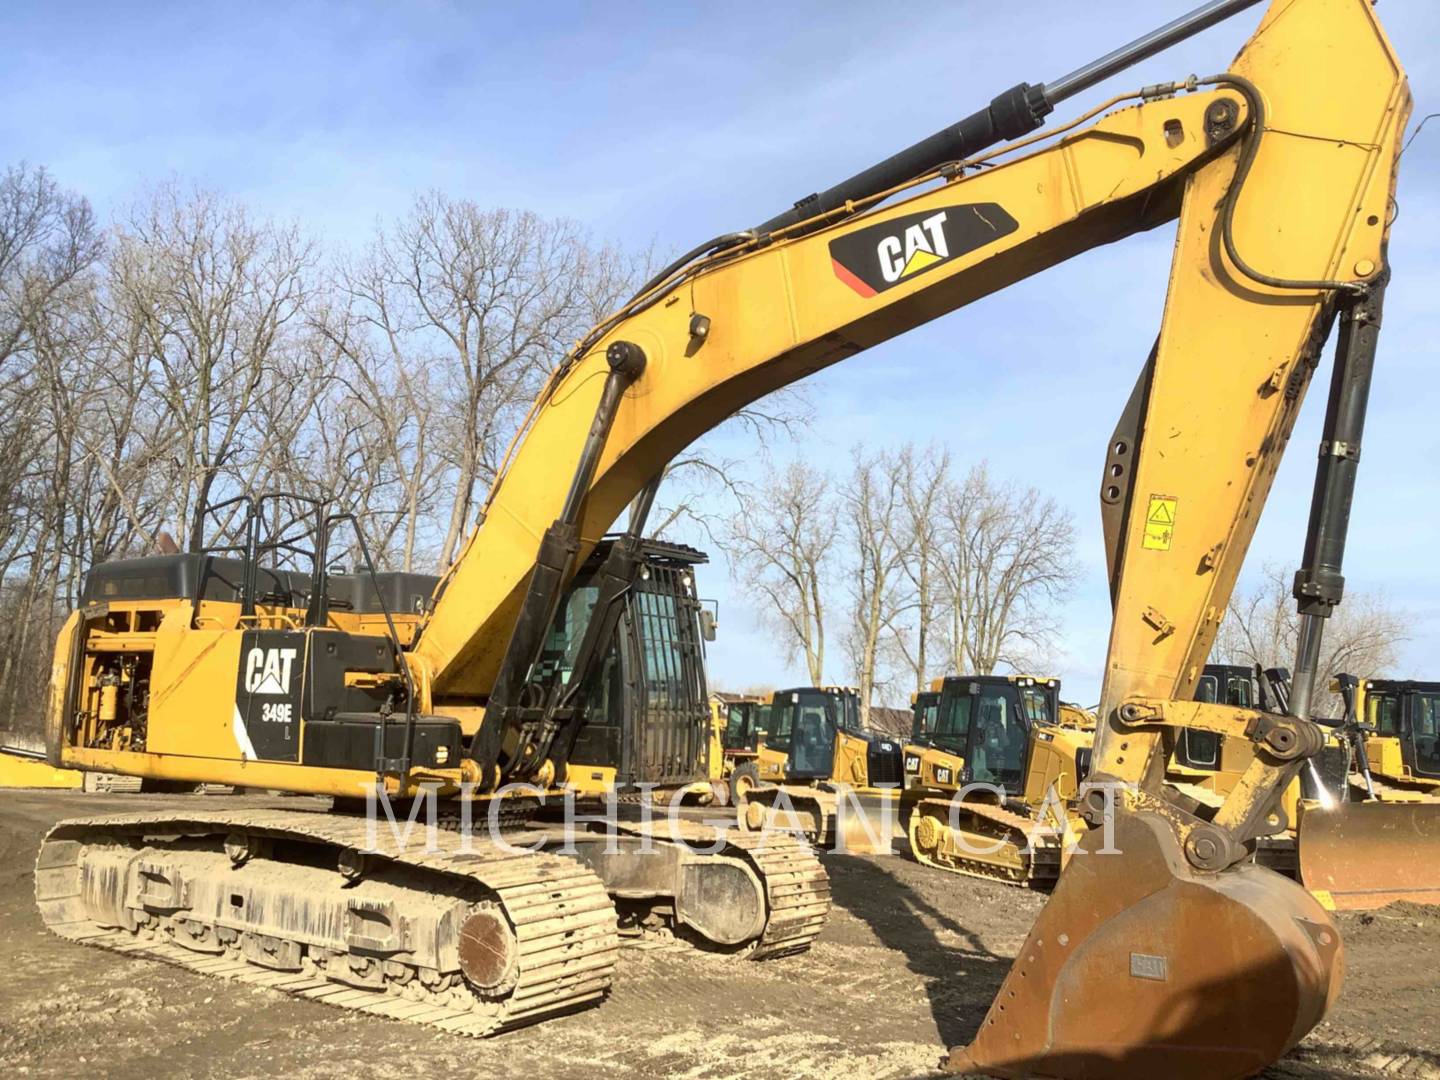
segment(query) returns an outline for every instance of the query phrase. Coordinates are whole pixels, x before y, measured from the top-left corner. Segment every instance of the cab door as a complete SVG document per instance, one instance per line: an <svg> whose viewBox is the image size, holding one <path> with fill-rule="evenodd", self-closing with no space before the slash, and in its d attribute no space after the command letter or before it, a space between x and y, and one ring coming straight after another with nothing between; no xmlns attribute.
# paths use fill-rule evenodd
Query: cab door
<svg viewBox="0 0 1440 1080"><path fill-rule="evenodd" d="M997 786L1014 798L1023 794L1030 739L1030 727L1014 687L1009 685L980 685L974 699L966 758L965 779L967 783L983 783Z"/></svg>
<svg viewBox="0 0 1440 1080"><path fill-rule="evenodd" d="M1440 694L1412 692L1406 695L1403 752L1408 767L1416 775L1432 779L1440 779Z"/></svg>

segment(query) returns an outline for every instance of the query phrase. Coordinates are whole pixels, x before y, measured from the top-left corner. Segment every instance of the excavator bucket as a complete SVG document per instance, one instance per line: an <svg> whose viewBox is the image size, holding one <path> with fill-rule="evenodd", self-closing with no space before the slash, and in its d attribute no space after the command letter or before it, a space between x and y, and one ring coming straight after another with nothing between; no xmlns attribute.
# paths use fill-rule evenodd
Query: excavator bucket
<svg viewBox="0 0 1440 1080"><path fill-rule="evenodd" d="M1310 809L1301 815L1297 841L1301 879L1305 886L1336 910L1368 910L1401 900L1440 905L1440 802L1367 802L1342 804L1330 810Z"/></svg>
<svg viewBox="0 0 1440 1080"><path fill-rule="evenodd" d="M1245 864L1214 875L1191 871L1169 826L1156 815L1120 811L1108 846L1102 829L1089 833L1065 870L970 1045L953 1051L948 1064L952 1072L1002 1077L1107 1078L1217 1080L1250 1076L1278 1059L1321 1019L1342 984L1342 954L1339 934L1325 910L1302 887L1264 868Z"/></svg>

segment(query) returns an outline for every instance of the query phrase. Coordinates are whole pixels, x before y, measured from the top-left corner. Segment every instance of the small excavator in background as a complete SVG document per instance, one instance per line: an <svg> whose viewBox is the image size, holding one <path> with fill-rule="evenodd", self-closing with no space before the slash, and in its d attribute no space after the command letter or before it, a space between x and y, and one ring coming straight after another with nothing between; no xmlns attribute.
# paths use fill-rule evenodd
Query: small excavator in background
<svg viewBox="0 0 1440 1080"><path fill-rule="evenodd" d="M1257 839L1286 829L1275 802L1326 740L1311 714L1324 625L1344 593L1343 558L1386 288L1395 178L1412 97L1370 0L1274 0L1228 69L1134 88L1045 133L1055 106L1257 1L1214 0L1059 79L1011 86L971 115L755 225L705 240L662 269L563 356L525 418L459 558L418 611L395 601L367 558L353 610L329 604L328 541L344 515L316 515L305 595L270 583L277 540L246 539L240 580L211 589L201 563L168 564L70 615L56 643L46 741L52 764L192 782L233 783L341 798L338 812L165 810L58 822L42 843L34 877L42 921L61 936L452 1031L488 1035L600 1001L612 985L619 924L658 918L715 946L764 957L806 948L828 912L828 879L806 846L779 837L723 831L719 857L690 857L675 837L618 821L619 852L583 834L573 854L447 839L425 856L371 840L347 799L378 789L403 802L433 791L448 818L476 813L516 829L563 783L660 475L688 444L763 395L1100 246L1176 222L1163 317L1153 346L1136 346L1138 376L1106 443L1099 497L1113 615L1081 816L1089 826L970 1043L951 1051L949 1069L1004 1077L1226 1079L1260 1072L1304 1038L1338 996L1344 964L1337 924L1306 889L1251 862ZM1292 692L1284 715L1193 700L1193 692L1331 331L1337 344L1296 593L1300 619ZM1168 797L1163 773L1177 733L1190 728L1251 742L1255 759L1215 813L1202 817ZM571 680L546 679L540 660L568 586L602 536L632 503L631 526L609 553Z"/></svg>
<svg viewBox="0 0 1440 1080"><path fill-rule="evenodd" d="M922 864L963 874L1033 887L1050 887L1061 873L1063 857L1086 826L1071 808L1090 767L1095 730L1060 722L1059 680L1017 675L957 675L943 679L931 745L921 753L916 785L906 791L904 816L911 854Z"/></svg>

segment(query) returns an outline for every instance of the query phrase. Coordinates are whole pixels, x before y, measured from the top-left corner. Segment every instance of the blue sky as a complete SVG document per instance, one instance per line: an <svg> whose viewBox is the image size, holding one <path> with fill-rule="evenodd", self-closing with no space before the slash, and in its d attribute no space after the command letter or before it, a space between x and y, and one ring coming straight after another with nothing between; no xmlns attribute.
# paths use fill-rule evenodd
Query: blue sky
<svg viewBox="0 0 1440 1080"><path fill-rule="evenodd" d="M669 251L758 220L968 113L1014 82L1051 80L1191 7L1190 0L1036 0L1024 5L966 2L889 5L853 2L674 4L63 3L11 1L0 14L8 61L0 71L0 160L40 163L107 213L152 182L174 176L231 194L270 214L296 218L337 247L357 241L424 189L581 220L596 236ZM1158 325L1171 235L1165 229L1099 250L822 373L810 381L818 420L808 444L837 460L855 437L876 444L909 439L947 444L961 466L988 457L996 474L1044 487L1076 514L1085 577L1064 612L1060 668L1069 698L1096 700L1108 617L1096 494L1105 441ZM1440 453L1437 292L1440 288L1440 119L1414 143L1403 163L1391 257L1394 265L1347 565L1351 588L1389 593L1414 620L1403 673L1435 676L1440 614L1433 473ZM1302 541L1327 372L1323 368L1257 536L1249 565L1296 562ZM800 669L783 665L720 566L704 582L721 601L724 627L711 658L719 685L798 681ZM1259 18L1258 7L1062 106L1058 120L1119 89L1223 68ZM1410 75L1418 117L1440 109L1440 7L1429 0L1384 0L1379 11Z"/></svg>

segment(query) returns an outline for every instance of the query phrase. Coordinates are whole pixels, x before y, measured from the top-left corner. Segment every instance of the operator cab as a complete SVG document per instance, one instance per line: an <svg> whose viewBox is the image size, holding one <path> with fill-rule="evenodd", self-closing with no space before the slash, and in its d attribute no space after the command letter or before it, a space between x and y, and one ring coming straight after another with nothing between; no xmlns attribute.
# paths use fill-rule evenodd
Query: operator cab
<svg viewBox="0 0 1440 1080"><path fill-rule="evenodd" d="M1195 689L1194 700L1212 704L1221 704L1241 708L1255 708L1262 696L1254 668L1244 665L1229 665L1211 664L1205 666ZM1176 762L1182 766L1202 770L1220 769L1222 758L1222 736L1214 732L1186 729L1181 734L1176 746Z"/></svg>
<svg viewBox="0 0 1440 1080"><path fill-rule="evenodd" d="M785 755L784 780L788 782L826 781L834 778L841 739L864 743L866 784L873 787L898 787L903 781L902 748L895 739L863 730L859 720L859 698L856 689L843 687L806 687L777 691L772 696L764 749Z"/></svg>
<svg viewBox="0 0 1440 1080"><path fill-rule="evenodd" d="M1366 684L1363 724L1374 728L1379 736L1399 739L1403 764L1414 774L1430 779L1440 779L1440 683L1411 681L1370 680Z"/></svg>
<svg viewBox="0 0 1440 1080"><path fill-rule="evenodd" d="M633 580L623 597L620 619L585 702L585 718L568 757L570 774L583 774L586 769L615 769L614 781L620 790L642 783L667 786L689 784L704 776L710 717L703 637L694 568L708 561L706 554L684 545L648 540L642 542ZM539 665L539 681L545 686L569 682L583 635L593 615L599 591L597 576L609 553L613 538L603 540L582 566L558 610Z"/></svg>
<svg viewBox="0 0 1440 1080"><path fill-rule="evenodd" d="M909 743L904 751L904 769L907 785L918 782L923 750L931 746L937 720L940 691L933 689L916 692L912 697L912 729Z"/></svg>
<svg viewBox="0 0 1440 1080"><path fill-rule="evenodd" d="M959 783L987 783L1001 788L1011 797L1023 795L1034 730L1057 726L1059 680L1040 680L1025 676L951 676L943 682L931 745L962 760ZM947 783L937 772L937 781Z"/></svg>
<svg viewBox="0 0 1440 1080"><path fill-rule="evenodd" d="M753 753L758 749L758 745L766 730L765 726L770 706L764 702L749 700L725 702L725 722L721 732L721 746L724 751Z"/></svg>

